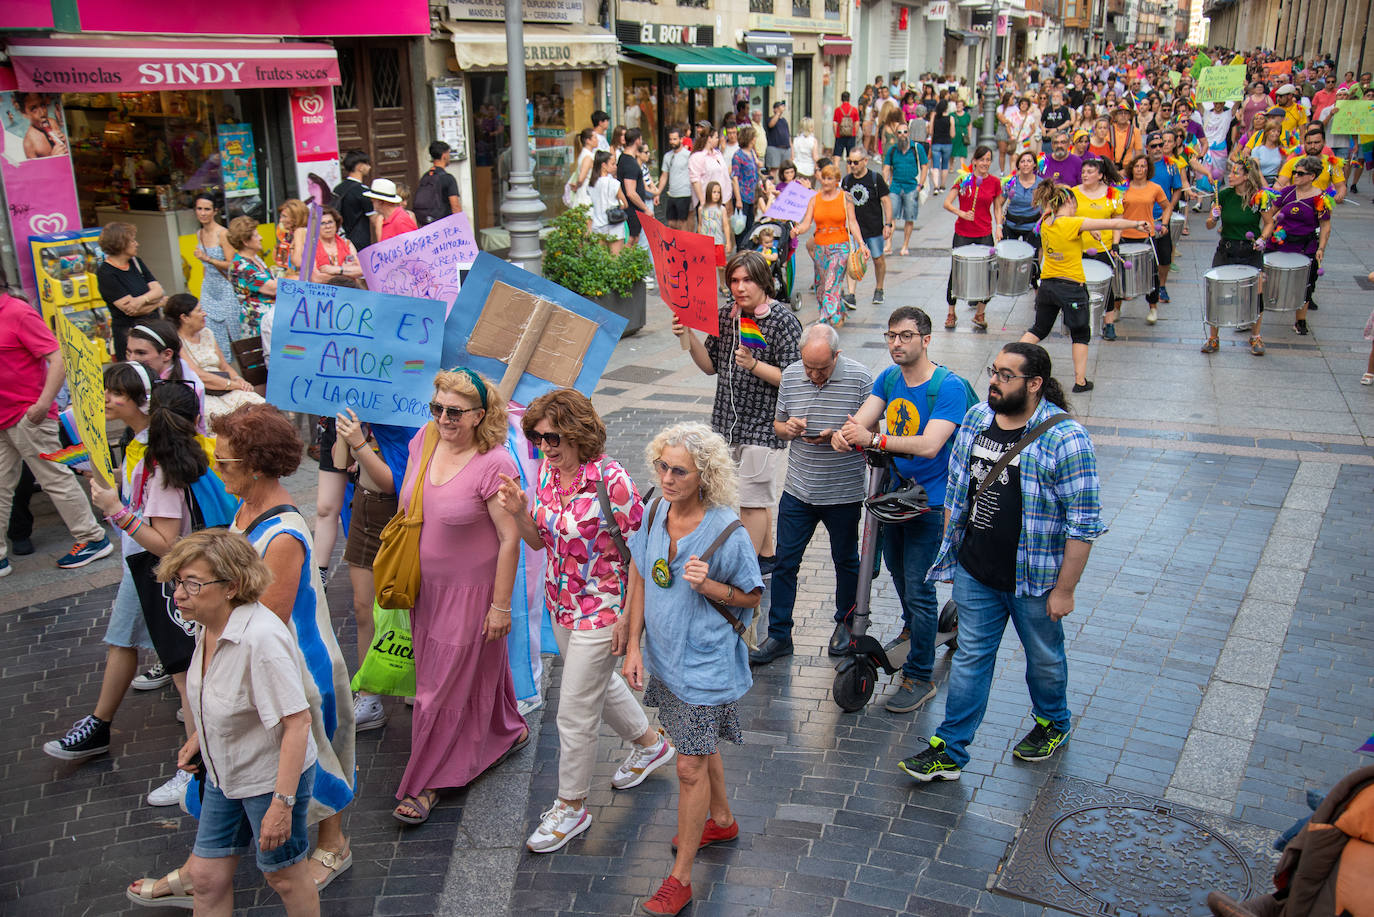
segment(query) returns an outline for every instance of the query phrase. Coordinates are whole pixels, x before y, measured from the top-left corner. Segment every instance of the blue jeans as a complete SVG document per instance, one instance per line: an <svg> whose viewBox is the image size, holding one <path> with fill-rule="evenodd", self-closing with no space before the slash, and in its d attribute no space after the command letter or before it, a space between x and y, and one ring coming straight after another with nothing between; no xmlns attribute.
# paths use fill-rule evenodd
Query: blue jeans
<svg viewBox="0 0 1374 917"><path fill-rule="evenodd" d="M931 146L931 168L941 170L949 168L952 160L952 142L948 143L933 143Z"/></svg>
<svg viewBox="0 0 1374 917"><path fill-rule="evenodd" d="M966 748L973 739L986 711L997 654L1008 618L1016 630L1026 654L1026 681L1035 715L1050 722L1055 728L1068 733L1072 716L1067 704L1067 666L1062 622L1052 621L1047 614L1047 596L1025 597L988 588L958 565L954 571L953 596L959 611L958 645L952 664L944 719L935 734L947 744L947 752L961 768L970 761Z"/></svg>
<svg viewBox="0 0 1374 917"><path fill-rule="evenodd" d="M844 621L854 611L859 569L859 527L862 503L819 505L806 503L784 490L778 508L778 525L776 563L772 576L768 636L790 644L799 567L817 524L823 524L829 534L832 562L835 569L835 622Z"/></svg>
<svg viewBox="0 0 1374 917"><path fill-rule="evenodd" d="M930 511L909 522L898 525L885 525L883 531L883 555L901 604L903 625L910 630L911 637L908 656L902 668L904 677L925 681L932 681L938 620L938 610L935 584L926 582L926 576L935 559L941 539L943 526L943 507L932 507Z"/></svg>

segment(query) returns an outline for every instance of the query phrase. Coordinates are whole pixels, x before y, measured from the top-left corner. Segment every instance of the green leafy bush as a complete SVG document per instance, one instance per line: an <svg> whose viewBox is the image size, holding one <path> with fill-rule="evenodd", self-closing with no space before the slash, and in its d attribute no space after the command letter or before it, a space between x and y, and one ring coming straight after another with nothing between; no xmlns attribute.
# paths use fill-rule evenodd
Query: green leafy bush
<svg viewBox="0 0 1374 917"><path fill-rule="evenodd" d="M565 212L552 222L553 232L546 237L544 243L543 271L545 278L585 297L596 298L612 292L622 296L629 295L636 283L642 281L652 266L648 254L638 247L625 246L618 255L612 255L603 238L589 229L589 206L581 205Z"/></svg>

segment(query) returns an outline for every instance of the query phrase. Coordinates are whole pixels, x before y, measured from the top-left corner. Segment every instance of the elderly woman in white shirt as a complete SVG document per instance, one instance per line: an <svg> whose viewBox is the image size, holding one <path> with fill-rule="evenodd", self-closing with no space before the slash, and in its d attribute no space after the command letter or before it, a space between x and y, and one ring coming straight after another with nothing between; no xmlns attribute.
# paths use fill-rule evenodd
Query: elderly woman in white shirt
<svg viewBox="0 0 1374 917"><path fill-rule="evenodd" d="M252 852L290 917L317 917L320 912L318 892L309 872L307 814L315 776L316 748L310 731L311 717L303 685L304 660L289 629L276 614L258 601L272 578L266 565L244 535L211 528L184 537L161 559L158 579L174 587L174 598L182 618L196 625L196 647L187 676L187 696L196 731L178 753L178 767L203 772L205 790L193 854L188 864L196 915L231 915L233 907L233 878L240 856Z"/></svg>

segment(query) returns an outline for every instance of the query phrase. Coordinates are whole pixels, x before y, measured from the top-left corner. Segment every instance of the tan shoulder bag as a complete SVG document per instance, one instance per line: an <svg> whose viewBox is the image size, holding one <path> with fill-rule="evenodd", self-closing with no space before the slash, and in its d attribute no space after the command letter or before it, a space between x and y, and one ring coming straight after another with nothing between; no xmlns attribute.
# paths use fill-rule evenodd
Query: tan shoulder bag
<svg viewBox="0 0 1374 917"><path fill-rule="evenodd" d="M437 445L438 429L436 422L427 424L414 487L408 505L400 508L380 534L380 545L373 563L376 603L384 609L413 609L421 582L420 551L420 534L423 521L423 492L431 459Z"/></svg>

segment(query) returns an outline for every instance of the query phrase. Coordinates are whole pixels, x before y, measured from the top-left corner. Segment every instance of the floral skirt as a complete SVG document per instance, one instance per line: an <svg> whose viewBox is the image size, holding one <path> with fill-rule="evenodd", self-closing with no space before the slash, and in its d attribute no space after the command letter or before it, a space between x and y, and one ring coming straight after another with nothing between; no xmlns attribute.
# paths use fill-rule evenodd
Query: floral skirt
<svg viewBox="0 0 1374 917"><path fill-rule="evenodd" d="M743 744L743 736L735 702L712 706L700 706L687 703L675 696L661 681L651 675L644 694L645 707L659 707L659 720L679 753L696 756L713 755L718 749L718 743L723 740L736 744Z"/></svg>
<svg viewBox="0 0 1374 917"><path fill-rule="evenodd" d="M850 247L850 242L846 241L829 245L818 245L815 250L814 260L818 284L819 307L822 321L833 324L839 324L845 314L841 298Z"/></svg>

